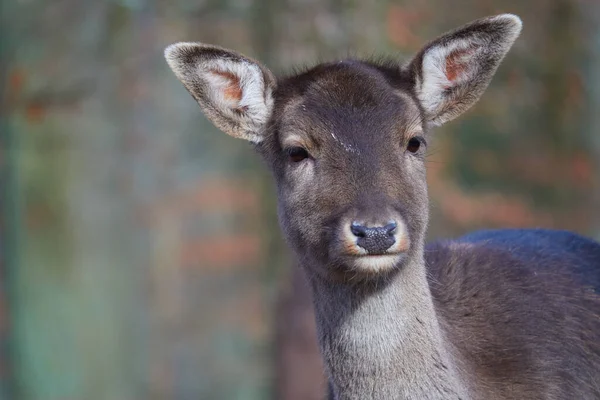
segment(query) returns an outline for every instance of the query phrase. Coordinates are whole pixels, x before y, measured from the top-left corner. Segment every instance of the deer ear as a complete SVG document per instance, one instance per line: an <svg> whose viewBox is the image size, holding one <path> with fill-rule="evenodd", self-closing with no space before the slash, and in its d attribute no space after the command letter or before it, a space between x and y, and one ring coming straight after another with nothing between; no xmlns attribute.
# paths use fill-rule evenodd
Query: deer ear
<svg viewBox="0 0 600 400"><path fill-rule="evenodd" d="M272 73L257 62L240 54L215 46L198 43L176 43L166 48L165 57L171 69L198 103L208 118L217 127L231 136L258 143L263 139L265 127L271 117L273 106L273 92L277 83Z"/></svg>
<svg viewBox="0 0 600 400"><path fill-rule="evenodd" d="M431 42L420 51L409 64L409 69L414 78L416 94L422 105L431 124L440 125L455 118L471 107L480 97L487 87L498 66L520 33L522 22L516 15L504 14L496 16L480 19L446 34Z"/></svg>

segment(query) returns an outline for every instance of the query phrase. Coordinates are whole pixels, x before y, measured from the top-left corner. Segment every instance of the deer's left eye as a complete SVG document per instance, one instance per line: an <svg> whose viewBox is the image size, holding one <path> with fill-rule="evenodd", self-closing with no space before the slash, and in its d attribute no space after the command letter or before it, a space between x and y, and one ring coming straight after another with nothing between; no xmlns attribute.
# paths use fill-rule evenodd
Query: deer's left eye
<svg viewBox="0 0 600 400"><path fill-rule="evenodd" d="M296 163L300 162L309 157L309 154L307 150L301 147L291 147L286 150L289 158L292 162Z"/></svg>
<svg viewBox="0 0 600 400"><path fill-rule="evenodd" d="M420 137L414 137L409 140L409 141L407 145L406 150L411 153L416 153L421 147L424 143L424 139Z"/></svg>

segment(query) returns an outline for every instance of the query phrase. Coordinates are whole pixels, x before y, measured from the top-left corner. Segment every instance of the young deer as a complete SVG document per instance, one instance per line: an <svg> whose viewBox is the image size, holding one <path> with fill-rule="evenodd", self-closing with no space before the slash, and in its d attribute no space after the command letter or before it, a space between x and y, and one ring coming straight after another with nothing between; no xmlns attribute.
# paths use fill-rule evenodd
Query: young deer
<svg viewBox="0 0 600 400"><path fill-rule="evenodd" d="M544 230L504 230L479 232L454 240L424 245L429 210L424 157L429 129L457 117L477 101L522 28L520 18L508 14L476 20L429 43L408 63L347 60L319 65L299 75L278 79L266 68L250 58L219 47L197 43L177 43L166 48L167 63L215 125L229 135L251 141L273 171L277 186L280 224L313 290L320 346L328 374L332 399L600 399L600 244L569 232Z"/></svg>

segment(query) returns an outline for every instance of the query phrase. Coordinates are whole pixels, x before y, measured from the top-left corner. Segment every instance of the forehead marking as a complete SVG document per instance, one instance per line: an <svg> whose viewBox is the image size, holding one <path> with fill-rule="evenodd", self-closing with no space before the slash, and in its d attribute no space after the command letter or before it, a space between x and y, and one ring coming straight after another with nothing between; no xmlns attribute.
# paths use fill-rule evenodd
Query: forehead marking
<svg viewBox="0 0 600 400"><path fill-rule="evenodd" d="M330 134L336 143L340 144L346 152L356 154L360 154L360 153L359 149L352 145L348 143L346 143L339 139L335 134L332 129L329 129ZM307 108L305 104L301 103L299 106L303 112L307 112ZM294 104L289 104L291 105L286 106L286 108L290 107L294 107ZM296 105L298 104L297 102Z"/></svg>
<svg viewBox="0 0 600 400"><path fill-rule="evenodd" d="M343 147L345 151L351 153L360 154L360 151L355 147L349 144L343 142L331 131L330 133L333 139Z"/></svg>

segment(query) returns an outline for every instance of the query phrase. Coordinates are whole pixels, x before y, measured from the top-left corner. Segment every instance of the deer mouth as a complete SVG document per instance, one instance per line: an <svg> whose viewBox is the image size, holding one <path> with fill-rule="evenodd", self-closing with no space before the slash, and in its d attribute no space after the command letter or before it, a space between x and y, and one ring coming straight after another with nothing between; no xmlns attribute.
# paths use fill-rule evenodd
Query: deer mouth
<svg viewBox="0 0 600 400"><path fill-rule="evenodd" d="M355 256L352 259L352 263L355 268L361 271L372 273L381 273L396 268L406 257L406 252L393 252L395 253L370 254Z"/></svg>

